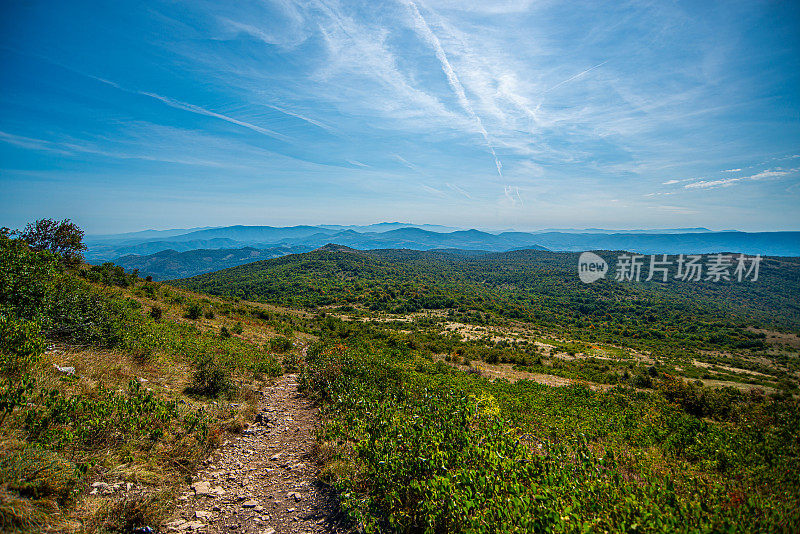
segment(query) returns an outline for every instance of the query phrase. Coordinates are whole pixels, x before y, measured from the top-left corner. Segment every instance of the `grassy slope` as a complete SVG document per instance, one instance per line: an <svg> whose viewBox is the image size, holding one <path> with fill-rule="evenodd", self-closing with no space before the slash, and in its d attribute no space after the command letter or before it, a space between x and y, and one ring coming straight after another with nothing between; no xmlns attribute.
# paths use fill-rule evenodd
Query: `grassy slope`
<svg viewBox="0 0 800 534"><path fill-rule="evenodd" d="M0 530L99 531L127 531L137 526L156 525L171 509L178 487L189 477L208 450L219 444L226 432L240 432L250 415L262 382L281 372L279 351L295 350L284 336L292 337L303 319L226 300L206 297L125 276L105 276L105 283L88 283L57 268L27 278L22 274L36 259L3 247L3 258L12 270L2 270L0 308L3 330L0 406L5 414L0 423L0 443L4 452L0 464ZM44 289L36 303L42 311L35 317L22 317L18 304L39 283ZM93 482L133 484L131 491L119 490L110 495L89 495ZM197 320L184 317L194 303L204 314ZM60 374L53 365L75 367L75 375ZM162 310L159 321L150 317L153 306ZM237 332L241 324L241 334L220 335L222 327ZM218 392L197 387L210 385L225 386ZM300 333L296 339L309 341L314 338ZM205 364L206 376L197 374Z"/></svg>

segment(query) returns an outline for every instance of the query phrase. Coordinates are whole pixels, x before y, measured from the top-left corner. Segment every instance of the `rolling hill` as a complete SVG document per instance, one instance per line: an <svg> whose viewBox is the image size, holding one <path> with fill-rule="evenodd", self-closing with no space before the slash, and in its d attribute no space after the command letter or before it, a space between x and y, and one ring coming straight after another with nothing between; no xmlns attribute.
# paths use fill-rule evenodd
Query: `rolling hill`
<svg viewBox="0 0 800 534"><path fill-rule="evenodd" d="M260 260L278 257L289 253L306 252L309 248L284 246L265 249L258 249L250 247L231 249L197 249L180 252L171 249L148 255L127 255L114 259L113 263L121 266L130 271L136 269L143 276L151 276L155 280L160 280L190 277L196 275L219 270Z"/></svg>
<svg viewBox="0 0 800 534"><path fill-rule="evenodd" d="M746 325L764 324L794 330L800 329L800 309L792 295L800 294L800 258L764 258L758 282L670 280L666 283L648 282L620 282L610 279L583 285L576 274L578 254L531 250L491 253L456 254L441 250L422 251L389 249L361 251L333 244L308 253L289 255L171 282L176 286L199 292L300 307L360 306L373 311L405 313L428 309L473 310L511 319L519 319L556 328L567 328L610 341L663 346L668 339L674 347L694 346L709 341L703 332L711 324L725 324L734 329ZM601 252L611 266L618 253Z"/></svg>

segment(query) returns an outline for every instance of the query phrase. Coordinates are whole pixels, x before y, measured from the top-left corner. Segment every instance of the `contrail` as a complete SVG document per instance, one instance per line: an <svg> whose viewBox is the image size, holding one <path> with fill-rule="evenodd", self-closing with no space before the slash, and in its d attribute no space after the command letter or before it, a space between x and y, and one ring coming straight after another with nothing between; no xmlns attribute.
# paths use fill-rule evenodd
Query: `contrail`
<svg viewBox="0 0 800 534"><path fill-rule="evenodd" d="M483 125L481 120L474 110L466 96L465 91L454 69L450 63L440 42L427 23L413 2L408 1L407 4L417 25L417 29L433 49L437 58L438 59L447 78L450 86L458 99L459 103L469 116L474 120L488 147L494 159L499 177L502 177L502 165L489 138L488 132Z"/></svg>
<svg viewBox="0 0 800 534"><path fill-rule="evenodd" d="M288 140L287 136L271 130L243 121L221 114L206 109L196 105L174 100L170 98L153 93L142 91L136 91L137 94L143 95L158 100L171 107L202 115L219 119L277 139Z"/></svg>
<svg viewBox="0 0 800 534"><path fill-rule="evenodd" d="M576 79L593 70L607 63L608 59L575 75L565 80L546 90L542 93L545 94L571 81Z"/></svg>

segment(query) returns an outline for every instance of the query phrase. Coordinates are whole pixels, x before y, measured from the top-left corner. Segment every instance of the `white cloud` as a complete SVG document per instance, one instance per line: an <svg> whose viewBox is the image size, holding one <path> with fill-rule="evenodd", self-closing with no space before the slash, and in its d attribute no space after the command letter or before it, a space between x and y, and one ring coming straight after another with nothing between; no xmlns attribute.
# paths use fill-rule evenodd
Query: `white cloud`
<svg viewBox="0 0 800 534"><path fill-rule="evenodd" d="M469 199L473 198L469 193L460 187L455 184L447 183L445 185L454 191L458 192L459 193Z"/></svg>
<svg viewBox="0 0 800 534"><path fill-rule="evenodd" d="M796 171L796 168L791 170L766 170L756 174L748 176L739 177L714 180L703 180L685 185L684 188L689 189L707 189L721 187L727 187L739 182L748 181L756 181L771 178L781 177Z"/></svg>
<svg viewBox="0 0 800 534"><path fill-rule="evenodd" d="M137 93L160 101L171 107L182 110L219 119L251 130L264 135L278 139L285 140L289 139L287 136L266 128L225 115L202 108L202 107L172 99L168 97L145 91L138 91Z"/></svg>
<svg viewBox="0 0 800 534"><path fill-rule="evenodd" d="M433 49L435 54L441 65L442 69L446 76L449 84L456 96L459 103L469 117L474 120L479 131L483 137L494 159L498 175L502 176L502 164L498 158L494 147L480 117L476 113L467 97L463 87L455 70L452 66L438 38L433 32L413 2L408 0L407 4L416 23L416 30Z"/></svg>

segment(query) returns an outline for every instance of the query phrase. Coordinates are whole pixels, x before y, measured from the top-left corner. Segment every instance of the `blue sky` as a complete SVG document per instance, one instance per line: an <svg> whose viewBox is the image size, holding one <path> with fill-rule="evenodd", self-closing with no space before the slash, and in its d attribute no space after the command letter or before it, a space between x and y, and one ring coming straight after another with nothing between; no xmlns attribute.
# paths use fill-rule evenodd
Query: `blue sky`
<svg viewBox="0 0 800 534"><path fill-rule="evenodd" d="M646 228L706 226L713 229L800 230L800 6L791 1L583 2L516 1L324 2L4 2L0 19L0 223L14 228L39 217L70 217L92 233L231 224L357 224L394 220L492 229L565 227Z"/></svg>

